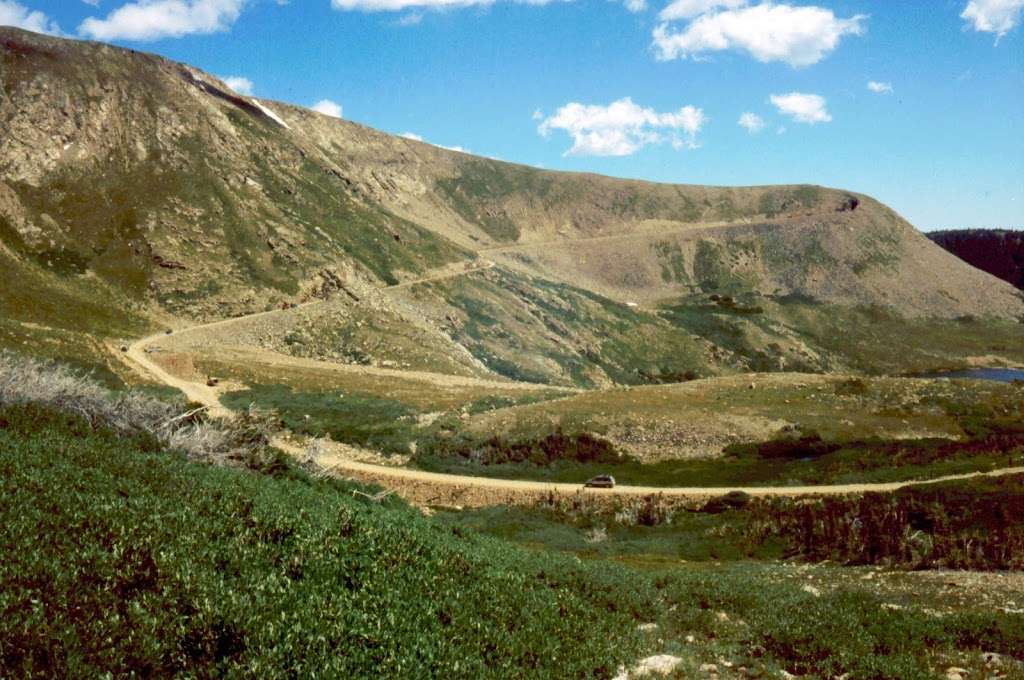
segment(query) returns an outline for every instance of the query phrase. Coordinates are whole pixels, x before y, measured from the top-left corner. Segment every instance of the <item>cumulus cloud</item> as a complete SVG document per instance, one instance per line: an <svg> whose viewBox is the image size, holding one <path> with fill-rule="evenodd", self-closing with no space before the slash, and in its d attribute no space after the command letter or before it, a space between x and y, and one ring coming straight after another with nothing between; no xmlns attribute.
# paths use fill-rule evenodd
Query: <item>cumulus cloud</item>
<svg viewBox="0 0 1024 680"><path fill-rule="evenodd" d="M78 28L80 34L100 40L114 40L118 39L144 41L152 41L168 38L178 38L195 34L203 35L227 31L237 20L248 0L140 0L124 5L110 13L105 19L87 18Z"/></svg>
<svg viewBox="0 0 1024 680"><path fill-rule="evenodd" d="M751 134L756 134L765 128L765 121L759 116L751 112L745 112L740 117L737 124L745 129Z"/></svg>
<svg viewBox="0 0 1024 680"><path fill-rule="evenodd" d="M406 132L400 135L401 137L420 142L424 142L423 137L417 134L410 132Z"/></svg>
<svg viewBox="0 0 1024 680"><path fill-rule="evenodd" d="M331 0L331 6L335 9L345 11L384 12L394 12L412 9L450 9L493 4L496 0ZM545 5L558 0L514 0L523 4L538 5Z"/></svg>
<svg viewBox="0 0 1024 680"><path fill-rule="evenodd" d="M893 93L893 88L891 83L887 82L869 81L867 84L867 88L872 92L878 94L889 94Z"/></svg>
<svg viewBox="0 0 1024 680"><path fill-rule="evenodd" d="M31 10L12 0L0 0L0 26L12 26L39 33L54 35L60 35L61 31L57 23L49 18L45 13L35 10Z"/></svg>
<svg viewBox="0 0 1024 680"><path fill-rule="evenodd" d="M342 106L331 100L327 99L324 99L319 101L311 107L313 111L335 118L342 118L343 112Z"/></svg>
<svg viewBox="0 0 1024 680"><path fill-rule="evenodd" d="M795 6L766 2L748 7L744 1L739 8L714 11L724 3L715 2L711 11L698 15L680 31L673 30L668 23L659 24L653 31L653 45L659 60L697 57L706 53L728 50L743 50L761 62L781 61L795 68L815 64L836 49L844 36L864 34L866 16L858 15L845 19L837 17L830 9L814 6ZM690 7L690 3L673 11L681 17ZM692 3L694 10L702 3Z"/></svg>
<svg viewBox="0 0 1024 680"><path fill-rule="evenodd" d="M139 0L124 5L112 12L104 19L89 17L78 28L80 34L99 40L119 40L152 41L168 38L177 38L194 34L211 34L228 30L238 18L247 0Z"/></svg>
<svg viewBox="0 0 1024 680"><path fill-rule="evenodd" d="M564 105L553 114L542 121L538 128L541 135L549 136L553 130L563 130L573 138L573 145L564 155L619 156L629 155L648 145L669 141L674 148L695 148L697 135L707 120L703 111L692 106L685 106L674 112L659 113L652 109L639 106L627 97L606 105L585 105L575 102Z"/></svg>
<svg viewBox="0 0 1024 680"><path fill-rule="evenodd" d="M998 40L1019 24L1024 10L1024 0L971 0L960 15L962 19L970 23L975 31L995 33Z"/></svg>
<svg viewBox="0 0 1024 680"><path fill-rule="evenodd" d="M789 116L798 122L812 124L832 122L832 118L826 108L826 100L819 95L794 92L788 94L771 96L770 100L776 107L781 114Z"/></svg>
<svg viewBox="0 0 1024 680"><path fill-rule="evenodd" d="M240 76L228 76L221 78L225 84L237 93L249 96L253 95L254 85L250 79Z"/></svg>
<svg viewBox="0 0 1024 680"><path fill-rule="evenodd" d="M637 13L642 12L647 9L647 4L646 0L625 0L624 4L627 10L632 13Z"/></svg>
<svg viewBox="0 0 1024 680"><path fill-rule="evenodd" d="M671 21L683 19L689 19L722 8L732 9L746 5L749 0L675 0L663 9L659 14L659 18L663 21Z"/></svg>

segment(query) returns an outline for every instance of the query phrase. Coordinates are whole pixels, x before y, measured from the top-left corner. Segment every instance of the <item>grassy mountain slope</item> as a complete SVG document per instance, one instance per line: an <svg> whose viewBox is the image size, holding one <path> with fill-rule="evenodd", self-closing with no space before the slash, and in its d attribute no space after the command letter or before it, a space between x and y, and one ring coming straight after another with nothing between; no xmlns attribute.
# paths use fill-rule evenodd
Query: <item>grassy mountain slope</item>
<svg viewBox="0 0 1024 680"><path fill-rule="evenodd" d="M764 294L797 294L839 305L885 305L904 315L956 316L967 313L1003 316L1018 316L1024 307L1013 291L971 271L939 249L890 209L863 195L813 186L727 188L663 185L536 170L483 159L459 159L458 176L439 185L467 221L496 233L485 250L502 261L546 277L575 284L622 301L652 302L688 293L754 291Z"/></svg>
<svg viewBox="0 0 1024 680"><path fill-rule="evenodd" d="M219 318L280 307L329 294L353 309L266 337L258 328L251 336L279 351L346 362L388 363L465 374L495 373L523 379L585 386L645 382L747 370L860 370L877 372L958 365L968 356L1024 363L1024 300L1019 292L943 252L887 207L859 194L812 186L730 188L670 185L545 171L440 149L288 105L241 96L212 76L159 57L94 43L62 40L0 27L0 257L13 261L8 274L28 283L18 292L3 288L1 340L6 346L41 345L56 332L68 346L134 335L147 325ZM887 353L886 344L915 332L935 343L923 353ZM373 298L382 287L423 279L430 281ZM947 321L969 315L989 320L975 326ZM466 272L475 273L438 280L437 272Z"/></svg>
<svg viewBox="0 0 1024 680"><path fill-rule="evenodd" d="M337 269L342 276L387 284L467 255L455 245L380 208L348 182L336 163L310 149L307 137L292 134L250 100L236 96L215 79L164 59L95 44L60 41L4 28L2 35L3 83L2 117L7 134L0 143L1 196L4 242L51 271L69 277L91 272L137 298L157 303L169 311L198 315L261 309L266 303L295 298L322 268Z"/></svg>

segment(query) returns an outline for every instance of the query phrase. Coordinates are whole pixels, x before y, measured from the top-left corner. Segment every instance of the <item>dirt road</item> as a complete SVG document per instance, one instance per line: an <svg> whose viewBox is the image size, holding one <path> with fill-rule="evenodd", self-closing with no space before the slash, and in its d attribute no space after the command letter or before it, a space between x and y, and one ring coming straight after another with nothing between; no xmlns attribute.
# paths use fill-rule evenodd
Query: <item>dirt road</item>
<svg viewBox="0 0 1024 680"><path fill-rule="evenodd" d="M891 492L905 487L986 476L990 477L1024 473L1024 467L1008 468L985 473L971 473L926 480L911 480L892 483L771 487L676 487L618 486L612 489L588 489L579 484L572 484L471 477L429 472L407 468L385 467L352 460L339 455L327 454L320 457L318 462L326 468L342 476L377 484L393 489L412 503L480 507L502 503L529 504L550 496L570 497L579 494L592 498L625 499L659 495L667 499L690 500L703 500L722 496L733 491L742 491L756 497L799 497L826 496L873 492Z"/></svg>

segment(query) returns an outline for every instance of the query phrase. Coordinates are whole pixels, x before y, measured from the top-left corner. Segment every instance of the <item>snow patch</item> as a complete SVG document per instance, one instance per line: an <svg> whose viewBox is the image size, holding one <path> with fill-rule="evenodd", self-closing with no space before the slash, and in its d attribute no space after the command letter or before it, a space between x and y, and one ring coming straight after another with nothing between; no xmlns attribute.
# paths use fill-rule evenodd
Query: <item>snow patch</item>
<svg viewBox="0 0 1024 680"><path fill-rule="evenodd" d="M255 99L249 100L266 115L271 119L286 129L290 129L290 126L275 113Z"/></svg>

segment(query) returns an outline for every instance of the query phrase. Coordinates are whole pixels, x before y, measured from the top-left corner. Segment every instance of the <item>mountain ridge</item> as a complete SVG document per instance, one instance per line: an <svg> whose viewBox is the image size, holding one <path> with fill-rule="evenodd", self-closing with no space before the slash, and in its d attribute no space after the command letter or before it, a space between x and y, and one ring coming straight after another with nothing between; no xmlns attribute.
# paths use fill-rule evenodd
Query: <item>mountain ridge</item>
<svg viewBox="0 0 1024 680"><path fill-rule="evenodd" d="M507 376L572 383L631 379L644 374L708 373L749 368L826 370L859 364L809 338L807 314L823 319L830 307L885 310L896 330L899 317L945 320L971 315L1013 322L1024 315L1024 299L1013 288L965 265L938 247L890 209L860 193L814 186L711 187L667 184L543 170L452 151L275 101L242 96L215 77L165 58L97 43L69 41L0 27L0 120L9 133L0 139L0 253L10 282L31 282L33 299L63 299L42 309L9 294L0 302L12 343L34 343L35 324L84 338L125 337L179 320L212 320L288 306L319 296L341 295L361 310L343 312L343 325L359 317L357 329L309 327L300 334L303 345L268 339L284 352L329 353L374 329L378 334L364 342L382 356L397 352L394 338L424 328L439 351ZM383 288L460 270L470 274L380 294ZM96 306L103 298L118 322L96 324ZM384 361L370 350L342 348L350 360ZM626 337L637 334L653 345L631 348ZM952 327L982 344L980 330ZM66 311L77 306L83 310L76 321Z"/></svg>

